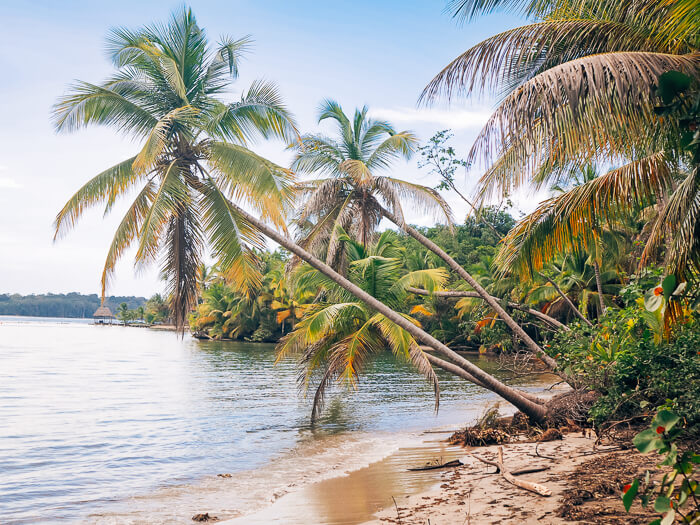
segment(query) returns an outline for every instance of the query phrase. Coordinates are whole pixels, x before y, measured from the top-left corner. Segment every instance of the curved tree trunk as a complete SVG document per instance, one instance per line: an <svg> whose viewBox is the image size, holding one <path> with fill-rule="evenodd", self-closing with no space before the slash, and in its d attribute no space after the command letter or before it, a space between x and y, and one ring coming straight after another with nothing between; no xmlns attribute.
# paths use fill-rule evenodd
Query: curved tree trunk
<svg viewBox="0 0 700 525"><path fill-rule="evenodd" d="M547 412L545 407L526 398L521 393L498 380L461 356L404 317L387 306L336 272L329 266L319 260L288 238L282 235L242 209L232 203L230 205L251 224L264 234L303 260L372 308L386 317L405 330L418 340L423 342L448 359L455 363L477 381L478 385L490 390L509 402L531 418L537 421L542 421L546 418Z"/></svg>
<svg viewBox="0 0 700 525"><path fill-rule="evenodd" d="M543 350L503 308L497 299L492 296L463 268L442 249L419 232L386 210L382 210L383 215L429 250L436 254L447 263L449 267L471 286L521 340L523 341L530 351L543 361L547 366L553 370L557 367L556 361L545 354Z"/></svg>
<svg viewBox="0 0 700 525"><path fill-rule="evenodd" d="M453 363L448 362L430 354L426 354L426 358L432 365L442 369L469 381L484 388L487 388L476 379L466 371ZM521 395L537 404L544 405L545 401L538 397L518 389L518 391Z"/></svg>
<svg viewBox="0 0 700 525"><path fill-rule="evenodd" d="M548 277L540 272L537 273L550 283L554 287L558 294L566 303L574 313L577 316L581 319L590 327L594 326L573 303L569 297L565 294L554 280Z"/></svg>
<svg viewBox="0 0 700 525"><path fill-rule="evenodd" d="M556 319L535 309L530 308L525 305L513 302L508 302L509 307L525 312L559 329L569 331L571 329ZM407 290L418 295L433 295L437 297L442 297L446 298L455 297L466 297L482 299L483 300L482 296L476 292L468 291L437 291L431 292L430 291L412 287Z"/></svg>
<svg viewBox="0 0 700 525"><path fill-rule="evenodd" d="M602 279L601 281L600 268L598 262L594 260L594 270L598 295L598 299L600 312L600 316L605 315L606 309L603 298Z"/></svg>

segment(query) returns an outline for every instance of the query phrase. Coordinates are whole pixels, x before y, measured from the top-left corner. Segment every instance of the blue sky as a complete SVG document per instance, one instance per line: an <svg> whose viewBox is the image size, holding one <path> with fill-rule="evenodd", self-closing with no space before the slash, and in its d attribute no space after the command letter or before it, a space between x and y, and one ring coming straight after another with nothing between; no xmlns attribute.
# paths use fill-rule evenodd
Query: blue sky
<svg viewBox="0 0 700 525"><path fill-rule="evenodd" d="M129 0L108 3L80 1L11 2L0 0L3 17L3 37L0 46L0 115L0 292L37 293L78 291L84 293L98 293L101 270L108 245L124 205L104 219L99 209L86 213L74 232L53 244L51 224L56 213L78 187L100 171L135 153L138 145L104 128L91 128L59 137L49 122L50 107L75 78L98 83L113 70L104 53L104 37L111 26L133 27L165 19L179 3L163 1L136 2ZM455 145L464 156L492 106L488 101L476 101L418 111L415 104L422 89L441 68L472 44L522 22L505 14L492 15L461 27L444 10L444 1L263 1L231 0L189 2L200 24L214 41L222 34L237 36L252 34L255 43L230 96L235 97L255 79L263 78L275 81L303 131L317 131L316 110L321 99L328 97L338 100L348 112L367 103L374 115L391 120L398 129L413 129L423 141L442 128L455 129ZM161 289L155 268L135 276L130 252L118 268L110 293L148 295ZM415 160L397 164L392 175L433 186L436 181L417 169ZM255 150L278 162L286 163L290 159L281 143L256 144ZM407 210L412 223L429 224L431 219L417 210ZM463 203L446 195L460 221L467 211ZM466 174L459 183L468 191L478 173ZM528 211L537 199L519 200L522 209Z"/></svg>

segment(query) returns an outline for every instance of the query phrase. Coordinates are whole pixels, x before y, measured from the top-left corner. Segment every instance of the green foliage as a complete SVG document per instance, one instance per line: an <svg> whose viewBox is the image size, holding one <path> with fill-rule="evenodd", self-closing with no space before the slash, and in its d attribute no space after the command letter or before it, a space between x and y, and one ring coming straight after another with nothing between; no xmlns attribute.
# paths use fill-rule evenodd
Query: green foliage
<svg viewBox="0 0 700 525"><path fill-rule="evenodd" d="M167 302L163 300L160 294L154 294L150 299L134 308L130 308L126 302L121 302L115 311L115 317L125 325L131 324L135 322L150 324L161 324L167 322L170 317L170 311Z"/></svg>
<svg viewBox="0 0 700 525"><path fill-rule="evenodd" d="M655 452L664 457L659 467L671 467L671 472L666 472L659 483L652 483L649 470L642 481L637 479L623 488L622 498L625 509L629 511L635 499L639 499L644 508L652 503L655 511L662 514L661 518L652 521L650 525L670 525L678 518L684 523L697 524L700 520L700 480L697 476L696 465L700 464L700 455L690 450L680 450L678 440L684 431L681 418L672 411L662 409L656 414L649 428L637 434L633 440L635 447L643 454Z"/></svg>
<svg viewBox="0 0 700 525"><path fill-rule="evenodd" d="M690 429L700 430L700 357L697 352L700 347L700 322L689 313L667 339L659 337L660 330L641 303L641 297L630 305L608 314L596 326L572 325L572 331L557 333L547 348L548 353L557 359L576 387L594 390L601 394L589 414L594 425L602 425L609 422L643 415L654 409L665 407L683 415Z"/></svg>
<svg viewBox="0 0 700 525"><path fill-rule="evenodd" d="M190 327L193 331L204 332L214 339L239 339L257 342L276 342L300 316L305 303L314 297L301 290L292 289L283 272L287 257L284 251L256 253L260 262L261 282L255 289L242 289L233 282L227 281L224 276L211 269L200 271L200 275L207 274L207 284L201 286L201 302L189 317Z"/></svg>
<svg viewBox="0 0 700 525"><path fill-rule="evenodd" d="M436 395L439 391L437 377L419 344L407 331L361 302L330 278L307 266L299 268L298 283L317 288L317 300L306 308L303 317L294 330L279 342L278 359L294 354L300 355L303 368L302 378L306 387L319 373L320 379L314 398L312 420L317 417L322 407L325 392L335 379L351 386L355 385L369 357L373 354L389 350L398 358L412 364L433 383ZM337 235L347 256L347 279L397 312L405 312L408 287L418 287L429 290L443 286L447 273L443 268L435 268L406 271L401 258L402 251L395 234L390 231L383 232L375 244L365 247L342 231ZM421 324L408 314L403 313L404 317L417 325Z"/></svg>

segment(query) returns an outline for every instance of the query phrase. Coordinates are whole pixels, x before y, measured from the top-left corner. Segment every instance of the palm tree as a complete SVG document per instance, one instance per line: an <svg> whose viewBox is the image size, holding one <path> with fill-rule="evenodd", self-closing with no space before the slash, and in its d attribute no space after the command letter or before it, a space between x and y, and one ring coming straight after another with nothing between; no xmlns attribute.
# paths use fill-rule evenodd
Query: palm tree
<svg viewBox="0 0 700 525"><path fill-rule="evenodd" d="M396 132L388 122L375 121L367 117L368 107L356 111L351 121L336 101L326 100L321 107L319 122L328 119L335 121L338 133L336 138L317 134L303 136L292 166L294 171L327 176L303 184L299 192L304 199L296 222L302 225L301 245L316 254L324 244L326 251L326 264L338 266L338 226L363 244L370 240L382 217L386 218L438 256L479 294L521 340L553 370L557 365L505 310L472 276L442 249L405 222L401 199L406 198L426 210L441 214L451 223L451 213L447 204L434 189L376 173L389 167L393 160L410 157L418 141L409 131Z"/></svg>
<svg viewBox="0 0 700 525"><path fill-rule="evenodd" d="M257 135L293 140L297 135L295 125L272 84L257 81L237 102L226 104L216 98L227 87L229 78L238 72L238 60L250 40L223 38L216 50L210 50L205 35L188 9L181 10L167 24L135 30L114 29L109 40L111 56L120 71L101 85L82 82L75 85L72 94L62 97L54 108L55 125L59 131L76 129L89 124L108 124L145 142L139 154L99 174L80 189L56 217L56 237L72 227L88 206L104 202L108 212L117 198L141 183L140 192L119 226L108 254L102 279L104 288L117 260L134 241L138 239L137 264L147 264L164 250L163 269L169 279L171 311L177 325L182 328L187 314L196 301L196 271L206 239L221 268L237 286L257 286L260 271L250 246L262 246L262 233L328 277L363 302L452 362L433 357L431 363L439 362L462 377L495 392L538 421L546 418L546 408L476 367L423 330L352 283L284 235L284 215L293 199L292 173L255 154L245 146ZM261 214L262 220L240 206L244 205Z"/></svg>
<svg viewBox="0 0 700 525"><path fill-rule="evenodd" d="M250 247L262 247L265 241L250 223L232 207L232 200L240 201L280 229L285 227L285 212L293 201L292 173L253 153L247 146L255 137L277 137L289 142L298 137L295 125L272 82L257 81L233 103L226 103L220 98L238 74L240 57L249 48L250 38L222 37L214 48L188 8L182 8L167 22L135 29L115 28L108 34L108 52L118 72L100 84L79 81L53 107L53 121L58 132L70 131L94 124L107 125L141 142L140 152L95 176L72 196L55 219L55 238L71 229L87 207L104 204L107 213L118 198L137 189L136 197L116 231L106 259L102 279L102 296L117 261L131 244L137 243L136 264L143 267L160 257L162 271L168 280L171 308L176 326L181 329L197 298L197 272L204 249L208 247L224 272L242 287L259 285L260 275Z"/></svg>
<svg viewBox="0 0 700 525"><path fill-rule="evenodd" d="M380 175L395 159L409 159L418 142L410 131L396 131L390 123L369 118L367 106L357 110L351 120L336 101L325 100L320 107L319 122L330 120L338 127L334 137L318 134L307 134L303 136L291 167L295 172L313 174L319 177L300 184L300 196L302 200L297 219L299 225L309 224L308 228L302 230L301 245L316 253L321 253L320 248L325 245L327 263L333 265L338 257L338 227L363 244L372 244L385 207L398 217L403 217L402 199L409 199L412 204L443 218L451 223L451 213L447 204L435 190L386 175Z"/></svg>
<svg viewBox="0 0 700 525"><path fill-rule="evenodd" d="M533 304L544 304L543 311L553 316L558 312L562 312L569 308L568 302L578 304L578 311L584 319L589 319L591 301L595 301L599 318L604 312L600 305L612 305L614 297L619 294L621 287L617 272L604 266L602 270L595 260L583 251L579 252L565 255L558 260L550 263L549 267L555 276L543 284L535 284L528 294L529 301Z"/></svg>
<svg viewBox="0 0 700 525"><path fill-rule="evenodd" d="M258 230L300 259L371 308L381 314L407 332L416 340L424 343L446 359L443 359L426 353L426 358L433 366L437 366L493 392L509 402L536 421L543 421L547 418L548 410L538 399L506 385L461 356L408 319L391 308L340 274L289 238L234 204L230 203L234 210Z"/></svg>
<svg viewBox="0 0 700 525"><path fill-rule="evenodd" d="M564 199L543 204L534 217L525 218L523 228L534 227L543 240L532 262L537 271L549 257L549 232L560 243L594 245L601 223L649 204L659 203L663 209L654 223L645 256L649 257L663 238L669 239L666 252L669 269L682 277L700 271L700 243L692 241L700 230L698 148L685 144L689 121L678 116L691 113L696 99L688 89L700 77L700 6L696 0L496 0L460 0L451 3L457 16L467 18L502 7L514 9L536 19L530 24L495 35L463 53L434 78L421 95L423 102L489 90L504 97L479 135L467 159L471 163L483 162L487 168L478 185L479 202L496 195L505 195L528 182L537 187L556 182L592 162L616 166L607 173L576 188ZM676 105L682 111L668 113L663 120L658 117L656 88L661 89L664 106Z"/></svg>
<svg viewBox="0 0 700 525"><path fill-rule="evenodd" d="M322 368L323 376L314 398L312 420L318 415L326 388L337 378L342 378L351 384L355 383L369 355L389 349L397 356L410 362L433 383L437 402L439 390L438 380L429 361L415 338L386 317L358 301L347 291L313 268L303 266L297 279L298 284L324 290L323 299L307 306L301 321L278 345L278 360L289 354L303 354L302 362L305 366L305 382L307 387L315 371ZM410 286L419 286L431 289L441 286L447 277L446 271L442 268L404 272L399 248L392 240L391 232L384 232L374 245L366 246L352 239L344 232L338 232L339 241L346 247L349 280L394 310L402 309ZM402 316L418 326L418 321L407 315Z"/></svg>

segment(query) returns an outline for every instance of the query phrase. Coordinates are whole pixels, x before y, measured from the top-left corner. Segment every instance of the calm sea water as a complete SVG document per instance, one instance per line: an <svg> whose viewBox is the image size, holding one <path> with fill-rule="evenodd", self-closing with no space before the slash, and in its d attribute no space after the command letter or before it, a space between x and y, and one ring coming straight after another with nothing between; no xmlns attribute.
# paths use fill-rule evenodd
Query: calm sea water
<svg viewBox="0 0 700 525"><path fill-rule="evenodd" d="M435 415L431 387L405 363L397 363L388 353L373 360L356 391L337 388L329 398L321 423L312 429L309 424L311 401L298 390L296 364L290 359L275 365L274 346L231 342L200 342L168 332L113 326L104 327L71 320L0 317L0 521L4 523L91 522L119 523L170 522L201 508L216 509L220 516L237 516L277 498L280 487L291 487L352 469L380 459L400 444L406 432L466 422L480 411L490 396L464 381L441 374L441 410ZM495 362L476 358L479 365L495 372ZM218 473L232 474L224 488Z"/></svg>

